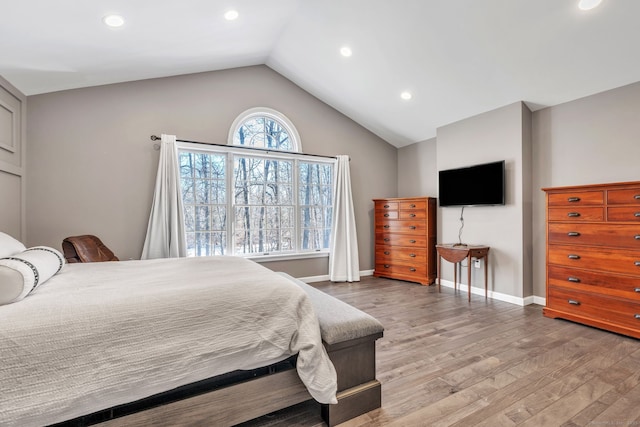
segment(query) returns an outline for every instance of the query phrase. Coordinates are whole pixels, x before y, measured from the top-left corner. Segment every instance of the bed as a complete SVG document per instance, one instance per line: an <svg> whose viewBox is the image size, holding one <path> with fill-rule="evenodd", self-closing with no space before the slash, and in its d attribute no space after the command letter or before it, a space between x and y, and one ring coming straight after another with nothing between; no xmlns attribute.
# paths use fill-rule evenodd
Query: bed
<svg viewBox="0 0 640 427"><path fill-rule="evenodd" d="M307 293L289 279L246 259L235 257L190 258L77 264L68 264L22 300L0 306L0 425L21 427L58 423L238 370L250 370L277 363L295 356L295 370L309 395L322 404L335 404L338 381L335 369L322 343L318 319Z"/></svg>

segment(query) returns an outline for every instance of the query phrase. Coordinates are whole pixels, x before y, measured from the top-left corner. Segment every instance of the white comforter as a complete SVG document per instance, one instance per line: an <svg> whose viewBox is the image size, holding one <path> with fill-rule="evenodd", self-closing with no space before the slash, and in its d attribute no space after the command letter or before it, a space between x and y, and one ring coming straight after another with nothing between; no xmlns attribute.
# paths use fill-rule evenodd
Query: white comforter
<svg viewBox="0 0 640 427"><path fill-rule="evenodd" d="M58 422L145 397L202 379L239 369L250 369L270 364L298 353L297 368L299 375L313 397L321 403L335 403L336 373L321 343L318 321L305 292L292 282L251 261L234 257L208 257L141 261L112 262L68 265L25 300L0 307L0 425L30 426Z"/></svg>

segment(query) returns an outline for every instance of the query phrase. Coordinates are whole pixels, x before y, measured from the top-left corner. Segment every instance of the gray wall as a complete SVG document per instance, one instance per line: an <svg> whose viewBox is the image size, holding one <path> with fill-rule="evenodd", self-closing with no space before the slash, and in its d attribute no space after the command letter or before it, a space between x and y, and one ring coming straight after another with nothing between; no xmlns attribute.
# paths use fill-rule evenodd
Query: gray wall
<svg viewBox="0 0 640 427"><path fill-rule="evenodd" d="M533 212L534 260L534 295L545 297L545 203L544 194L539 188L560 186L632 181L640 181L640 82L556 106L543 109L533 113L532 129L533 145L534 208Z"/></svg>
<svg viewBox="0 0 640 427"><path fill-rule="evenodd" d="M438 129L437 150L431 146L432 139L399 149L398 159L398 194L411 193L436 188L437 170L507 158L507 207L466 208L463 240L472 243L483 243L491 246L490 286L495 290L516 296L545 298L545 198L541 188L558 186L631 181L640 181L640 141L640 82L531 113L523 106L520 114L516 104L464 120ZM456 241L459 224L459 209L439 209L439 241ZM482 270L474 270L473 286L482 287ZM444 267L444 279L452 280L451 270ZM433 185L421 182L423 177L434 180ZM434 154L438 160L433 163Z"/></svg>
<svg viewBox="0 0 640 427"><path fill-rule="evenodd" d="M476 116L437 129L437 169L442 170L501 160L506 160L506 202L505 206L471 207L465 209L462 243L486 245L491 246L489 258L489 290L519 298L530 296L531 281L524 273L530 270L531 258L526 256L525 249L530 243L525 240L532 234L525 229L531 225L524 222L528 214L524 211L531 208L530 195L531 178L525 175L531 168L525 164L531 161L531 140L522 137L527 127L529 111L522 103L518 102L502 108ZM461 208L439 208L439 242L453 243L458 242ZM482 269L472 268L472 286L483 288L484 275ZM453 268L445 263L443 267L443 279L453 280ZM463 278L467 273L463 267Z"/></svg>
<svg viewBox="0 0 640 427"><path fill-rule="evenodd" d="M436 153L437 147L436 138L432 138L427 140L406 146L398 149L398 197L418 197L422 196L437 197L438 188L437 185L437 172Z"/></svg>
<svg viewBox="0 0 640 427"><path fill-rule="evenodd" d="M28 128L27 240L30 245L43 244L59 248L65 235L96 234L122 259L139 258L146 230L158 159L149 135L162 133L175 134L180 139L225 143L233 120L246 109L259 106L272 108L285 114L296 126L305 152L329 155L350 154L361 269L373 269L373 251L372 198L395 196L397 189L397 149L265 66L256 66L229 70L78 89L28 97ZM286 271L295 276L327 275L327 258L322 259L271 263L264 265Z"/></svg>

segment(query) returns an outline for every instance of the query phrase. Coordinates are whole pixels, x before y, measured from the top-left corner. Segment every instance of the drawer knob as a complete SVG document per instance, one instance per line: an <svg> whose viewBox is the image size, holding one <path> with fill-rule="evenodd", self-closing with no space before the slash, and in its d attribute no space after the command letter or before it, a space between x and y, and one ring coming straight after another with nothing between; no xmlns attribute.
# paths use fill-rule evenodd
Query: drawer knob
<svg viewBox="0 0 640 427"><path fill-rule="evenodd" d="M384 224L383 228L387 229L391 227L389 225L385 225Z"/></svg>
<svg viewBox="0 0 640 427"><path fill-rule="evenodd" d="M576 237L580 236L580 233L578 232L569 232L568 231L567 236L572 237Z"/></svg>
<svg viewBox="0 0 640 427"><path fill-rule="evenodd" d="M385 242L389 242L390 240L390 238L385 238L383 239Z"/></svg>
<svg viewBox="0 0 640 427"><path fill-rule="evenodd" d="M415 208L417 206L415 204L411 204L410 206L411 208Z"/></svg>
<svg viewBox="0 0 640 427"><path fill-rule="evenodd" d="M634 214L635 217L640 217L640 212L637 212L635 213Z"/></svg>
<svg viewBox="0 0 640 427"><path fill-rule="evenodd" d="M568 277L568 279L567 279L569 282L580 283L580 279L576 277Z"/></svg>
<svg viewBox="0 0 640 427"><path fill-rule="evenodd" d="M578 212L570 212L566 215L568 215L568 217L580 217L580 213Z"/></svg>
<svg viewBox="0 0 640 427"><path fill-rule="evenodd" d="M410 214L410 217L414 218L415 216L416 218L416 214L412 214L414 213Z"/></svg>
<svg viewBox="0 0 640 427"><path fill-rule="evenodd" d="M568 200L570 202L579 202L581 199L578 197L569 197Z"/></svg>
<svg viewBox="0 0 640 427"><path fill-rule="evenodd" d="M580 306L580 302L576 300L569 299L568 302L569 304L578 306L579 304Z"/></svg>
<svg viewBox="0 0 640 427"><path fill-rule="evenodd" d="M636 261L635 260L634 265L640 267L640 261Z"/></svg>
<svg viewBox="0 0 640 427"><path fill-rule="evenodd" d="M414 226L410 226L408 227L412 230L414 230L418 227ZM636 236L636 238L640 239L640 236Z"/></svg>
<svg viewBox="0 0 640 427"><path fill-rule="evenodd" d="M640 240L640 233L639 235L635 235L634 238L636 240Z"/></svg>
<svg viewBox="0 0 640 427"><path fill-rule="evenodd" d="M416 270L416 268L410 268L408 269L412 272L415 272Z"/></svg>
<svg viewBox="0 0 640 427"><path fill-rule="evenodd" d="M634 314L634 318L637 319L639 319L640 321L640 314Z"/></svg>
<svg viewBox="0 0 640 427"><path fill-rule="evenodd" d="M409 240L409 243L413 243L412 244L416 243L416 240Z"/></svg>
<svg viewBox="0 0 640 427"><path fill-rule="evenodd" d="M391 253L388 251L384 251L385 256L386 255L389 255Z"/></svg>
<svg viewBox="0 0 640 427"><path fill-rule="evenodd" d="M408 255L411 257L416 257L416 254L412 253Z"/></svg>
<svg viewBox="0 0 640 427"><path fill-rule="evenodd" d="M387 213L386 213L382 216L387 217L391 216Z"/></svg>
<svg viewBox="0 0 640 427"><path fill-rule="evenodd" d="M634 288L634 292L639 293L640 293L640 288Z"/></svg>
<svg viewBox="0 0 640 427"><path fill-rule="evenodd" d="M638 195L634 195L634 199L639 200L640 200L640 194L636 194Z"/></svg>
<svg viewBox="0 0 640 427"><path fill-rule="evenodd" d="M384 208L388 208L391 206L388 205L384 205Z"/></svg>
<svg viewBox="0 0 640 427"><path fill-rule="evenodd" d="M572 254L568 255L568 258L573 260L577 260L580 259L580 256L575 254Z"/></svg>
<svg viewBox="0 0 640 427"><path fill-rule="evenodd" d="M384 264L384 268L390 268L390 265L386 264Z"/></svg>

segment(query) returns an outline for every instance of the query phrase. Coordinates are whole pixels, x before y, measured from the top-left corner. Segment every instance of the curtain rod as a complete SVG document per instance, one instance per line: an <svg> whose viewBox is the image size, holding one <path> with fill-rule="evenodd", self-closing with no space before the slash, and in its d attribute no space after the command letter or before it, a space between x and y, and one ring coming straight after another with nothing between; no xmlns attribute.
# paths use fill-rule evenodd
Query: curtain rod
<svg viewBox="0 0 640 427"><path fill-rule="evenodd" d="M269 153L279 153L292 154L306 156L325 158L337 159L337 157L333 156L314 154L296 152L290 151L280 150L276 150L265 148L247 146L239 145L231 145L225 144L204 142L187 140L178 139L175 141L180 142L198 144L212 146L217 146L231 148L235 148L258 151ZM156 141L161 140L161 137L154 135L150 136L151 141Z"/></svg>

